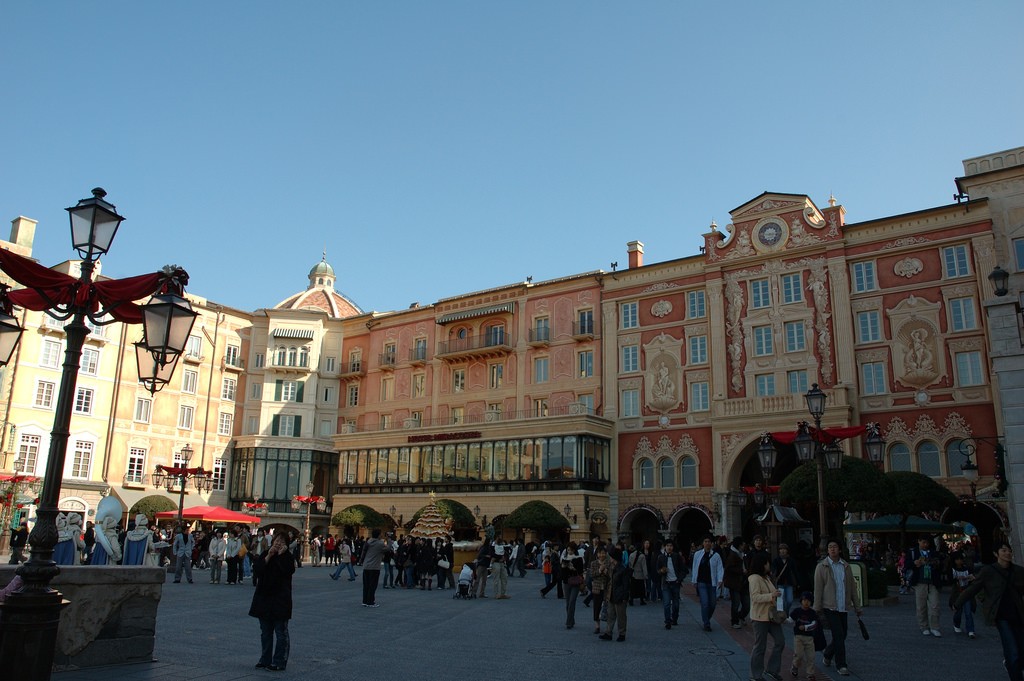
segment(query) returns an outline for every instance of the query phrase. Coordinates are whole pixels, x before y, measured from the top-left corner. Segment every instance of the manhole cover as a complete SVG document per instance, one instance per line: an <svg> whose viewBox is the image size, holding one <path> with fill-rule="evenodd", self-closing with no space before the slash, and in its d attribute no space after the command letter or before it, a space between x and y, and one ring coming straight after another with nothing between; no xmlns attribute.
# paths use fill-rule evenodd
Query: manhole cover
<svg viewBox="0 0 1024 681"><path fill-rule="evenodd" d="M728 656L733 654L733 652L714 647L703 647L689 650L690 655L720 656Z"/></svg>
<svg viewBox="0 0 1024 681"><path fill-rule="evenodd" d="M564 656L573 654L573 651L567 649L545 648L538 648L536 649L530 649L528 653L538 656Z"/></svg>

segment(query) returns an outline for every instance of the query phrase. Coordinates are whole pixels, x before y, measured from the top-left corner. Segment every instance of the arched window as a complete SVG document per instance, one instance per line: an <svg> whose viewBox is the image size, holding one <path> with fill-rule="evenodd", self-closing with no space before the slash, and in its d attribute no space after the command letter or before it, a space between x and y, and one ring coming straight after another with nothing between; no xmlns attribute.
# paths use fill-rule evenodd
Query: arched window
<svg viewBox="0 0 1024 681"><path fill-rule="evenodd" d="M957 439L949 442L946 446L946 461L947 469L946 473L947 477L963 477L963 472L962 465L967 461L965 448L961 449L962 440Z"/></svg>
<svg viewBox="0 0 1024 681"><path fill-rule="evenodd" d="M642 489L654 489L654 469L653 462L647 459L642 459L638 467L639 487Z"/></svg>
<svg viewBox="0 0 1024 681"><path fill-rule="evenodd" d="M278 346L276 353L276 357L275 364L280 366L284 366L286 362L286 348L283 346Z"/></svg>
<svg viewBox="0 0 1024 681"><path fill-rule="evenodd" d="M294 346L288 348L287 362L288 366L296 366L297 356L297 348Z"/></svg>
<svg viewBox="0 0 1024 681"><path fill-rule="evenodd" d="M895 443L890 447L889 456L889 471L912 471L910 450L906 444L902 443Z"/></svg>
<svg viewBox="0 0 1024 681"><path fill-rule="evenodd" d="M307 367L309 364L309 347L302 347L299 351L299 366L303 367Z"/></svg>
<svg viewBox="0 0 1024 681"><path fill-rule="evenodd" d="M668 458L664 458L659 463L659 486L662 488L675 488L675 471L674 462Z"/></svg>
<svg viewBox="0 0 1024 681"><path fill-rule="evenodd" d="M918 463L918 471L923 474L933 478L942 476L939 449L935 443L930 441L925 441L920 444L917 449Z"/></svg>
<svg viewBox="0 0 1024 681"><path fill-rule="evenodd" d="M681 487L698 487L697 470L697 462L691 457L687 456L682 459L680 463L681 479Z"/></svg>

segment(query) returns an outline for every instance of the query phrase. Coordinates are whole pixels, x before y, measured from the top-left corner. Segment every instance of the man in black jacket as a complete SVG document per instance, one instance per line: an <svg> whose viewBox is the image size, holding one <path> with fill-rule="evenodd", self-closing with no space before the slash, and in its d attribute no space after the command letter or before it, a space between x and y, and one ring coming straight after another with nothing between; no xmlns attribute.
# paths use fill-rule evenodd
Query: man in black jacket
<svg viewBox="0 0 1024 681"><path fill-rule="evenodd" d="M653 578L660 581L662 587L665 629L671 629L672 625L678 625L680 594L680 586L686 576L686 565L682 555L675 551L673 542L669 540L664 543L664 551L657 556Z"/></svg>
<svg viewBox="0 0 1024 681"><path fill-rule="evenodd" d="M622 563L622 551L614 549L609 552L609 557L612 562L612 574L605 595L608 606L607 631L598 638L608 641L612 640L612 632L618 621L618 633L617 642L625 641L627 624L627 606L630 594L632 575L632 570Z"/></svg>

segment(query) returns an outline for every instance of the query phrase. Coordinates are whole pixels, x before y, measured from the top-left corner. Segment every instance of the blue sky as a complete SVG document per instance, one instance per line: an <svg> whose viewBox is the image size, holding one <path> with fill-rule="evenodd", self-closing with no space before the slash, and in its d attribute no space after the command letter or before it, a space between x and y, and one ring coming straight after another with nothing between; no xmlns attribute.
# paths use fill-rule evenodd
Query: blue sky
<svg viewBox="0 0 1024 681"><path fill-rule="evenodd" d="M644 241L647 263L694 255L711 220L726 225L729 211L766 190L808 195L822 207L833 192L854 222L950 203L962 159L1024 145L1022 2L640 2L335 2L15 2L1 10L0 81L7 94L0 129L0 219L37 218L36 258L48 266L71 257L65 209L101 185L126 219L104 264L104 273L118 278L177 263L191 272L190 291L245 311L273 305L306 286L306 273L325 250L338 275L338 287L366 310L388 310L533 278L537 281L626 263L625 242Z"/></svg>

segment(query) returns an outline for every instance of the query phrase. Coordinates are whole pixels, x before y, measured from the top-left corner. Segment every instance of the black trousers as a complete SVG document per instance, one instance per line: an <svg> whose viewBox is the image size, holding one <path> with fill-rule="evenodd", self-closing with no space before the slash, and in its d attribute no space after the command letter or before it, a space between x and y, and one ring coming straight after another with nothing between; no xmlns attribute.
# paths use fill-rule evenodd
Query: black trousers
<svg viewBox="0 0 1024 681"><path fill-rule="evenodd" d="M362 573L363 585L363 599L362 604L369 605L375 604L375 594L379 581L380 569L370 570L364 568Z"/></svg>

